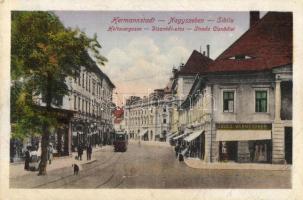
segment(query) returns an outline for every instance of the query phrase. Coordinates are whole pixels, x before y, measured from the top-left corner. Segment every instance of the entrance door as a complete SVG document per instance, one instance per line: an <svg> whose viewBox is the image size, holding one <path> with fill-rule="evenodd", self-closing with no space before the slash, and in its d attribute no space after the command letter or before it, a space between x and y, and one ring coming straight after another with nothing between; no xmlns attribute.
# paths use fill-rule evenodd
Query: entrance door
<svg viewBox="0 0 303 200"><path fill-rule="evenodd" d="M287 163L288 164L292 164L292 127L285 127L284 137L285 141L285 159Z"/></svg>
<svg viewBox="0 0 303 200"><path fill-rule="evenodd" d="M223 141L221 142L220 143L220 160L222 161L226 161L228 160L233 161L237 161L237 154L238 148L237 141Z"/></svg>
<svg viewBox="0 0 303 200"><path fill-rule="evenodd" d="M203 161L204 160L205 152L205 134L203 131L202 135L199 136L201 141L199 149L201 149L201 153L200 157Z"/></svg>
<svg viewBox="0 0 303 200"><path fill-rule="evenodd" d="M237 160L237 143L239 142L235 141L231 141L226 143L227 144L227 148L228 160L238 161Z"/></svg>

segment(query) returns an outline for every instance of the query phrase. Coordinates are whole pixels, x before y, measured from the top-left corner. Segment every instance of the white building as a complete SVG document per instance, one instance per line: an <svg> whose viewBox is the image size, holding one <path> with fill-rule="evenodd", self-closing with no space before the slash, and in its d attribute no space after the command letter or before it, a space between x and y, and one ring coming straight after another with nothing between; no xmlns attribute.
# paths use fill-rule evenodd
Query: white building
<svg viewBox="0 0 303 200"><path fill-rule="evenodd" d="M112 115L113 108L112 97L113 90L115 87L107 75L103 73L101 69L91 59L91 66L87 67L82 66L78 77L74 78L70 77L66 78L66 83L70 91L69 95L65 95L60 102L54 102L53 107L57 108L59 116L67 115L58 120L63 123L60 127L52 133L50 140L54 145L55 153L58 148L62 153L59 154L67 154L74 150L80 144L85 146L90 144L92 145L111 144L111 132L113 132ZM44 99L40 97L40 105L45 105Z"/></svg>
<svg viewBox="0 0 303 200"><path fill-rule="evenodd" d="M137 139L155 141L165 141L166 137L170 130L171 126L171 108L172 100L169 98L165 99L164 94L164 90L160 91L161 94L159 96L158 89L156 97L157 96L161 98L153 98L153 94L148 98L138 98L134 101L128 101L125 107L125 111L124 115L125 125L126 131L130 138Z"/></svg>

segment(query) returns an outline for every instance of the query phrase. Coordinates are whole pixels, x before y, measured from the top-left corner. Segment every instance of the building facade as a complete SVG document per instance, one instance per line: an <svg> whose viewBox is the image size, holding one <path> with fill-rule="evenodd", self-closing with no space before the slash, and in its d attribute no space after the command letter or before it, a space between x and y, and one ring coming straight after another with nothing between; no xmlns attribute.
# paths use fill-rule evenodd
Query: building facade
<svg viewBox="0 0 303 200"><path fill-rule="evenodd" d="M86 145L90 144L92 145L111 144L111 133L113 132L112 113L114 109L112 99L113 89L116 88L106 74L104 74L95 64L93 70L88 70L84 67L82 67L79 76L73 80L70 80L70 86L72 93L71 97L65 97L70 101L65 104L69 106L69 109L75 111L72 121L72 131L73 135L72 146L76 147L81 144Z"/></svg>
<svg viewBox="0 0 303 200"><path fill-rule="evenodd" d="M185 125L186 129L176 138L185 143L187 155L191 157L194 153L207 162L231 161L236 162L269 163L292 163L292 17L291 13L283 13L269 12L260 20L257 12L251 13L250 29L245 33L204 70L200 71L191 89L190 94L179 107L180 129ZM268 27L272 27L269 31Z"/></svg>
<svg viewBox="0 0 303 200"><path fill-rule="evenodd" d="M136 101L128 101L125 107L124 114L125 125L126 131L130 138L141 140L156 141L165 141L171 127L171 109L172 99L164 97L164 89L159 96L158 91L151 94L150 97L140 98L136 98Z"/></svg>
<svg viewBox="0 0 303 200"><path fill-rule="evenodd" d="M53 102L53 112L56 113L59 124L58 128L51 130L50 143L53 147L55 156L62 156L71 154L71 152L76 150L79 145L103 145L111 143L111 133L113 132L112 113L113 109L112 96L112 92L115 87L107 75L103 73L99 67L92 61L91 66L81 67L79 75L77 78L68 77L65 81L69 89L70 93L57 102ZM11 140L11 160L13 161L23 157L23 153L27 145L28 146L33 146L40 151L41 145L40 137L26 139L22 141ZM45 104L45 99L40 96L36 101L37 105L40 105L42 109Z"/></svg>

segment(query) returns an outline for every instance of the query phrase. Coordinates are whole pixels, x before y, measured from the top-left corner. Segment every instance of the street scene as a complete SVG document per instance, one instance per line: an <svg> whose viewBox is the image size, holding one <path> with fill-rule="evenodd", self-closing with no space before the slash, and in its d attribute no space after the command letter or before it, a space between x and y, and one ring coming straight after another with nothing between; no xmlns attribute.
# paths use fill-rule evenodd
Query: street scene
<svg viewBox="0 0 303 200"><path fill-rule="evenodd" d="M74 176L71 165L52 170L48 173L47 178L43 177L35 176L30 172L21 176L15 176L11 173L11 187L18 188L70 188L133 188L152 188L156 189L167 188L243 188L279 188L281 189L291 187L290 171L285 169L271 170L265 170L263 171L251 169L235 169L231 170L225 169L196 169L188 167L185 163L179 161L175 158L173 149L169 145L165 145L153 142L152 144L140 143L134 141L129 144L128 151L124 153L118 152L113 152L111 148L100 149L94 153L95 162L84 164L78 176ZM54 160L54 164L61 161Z"/></svg>
<svg viewBox="0 0 303 200"><path fill-rule="evenodd" d="M78 188L171 189L177 188L194 189L200 188L237 189L292 189L293 137L292 109L293 89L292 45L293 21L292 12L262 12L258 11L234 12L188 12L74 11L12 11L11 84L11 122L9 175L11 188L47 189L51 188L72 189Z"/></svg>

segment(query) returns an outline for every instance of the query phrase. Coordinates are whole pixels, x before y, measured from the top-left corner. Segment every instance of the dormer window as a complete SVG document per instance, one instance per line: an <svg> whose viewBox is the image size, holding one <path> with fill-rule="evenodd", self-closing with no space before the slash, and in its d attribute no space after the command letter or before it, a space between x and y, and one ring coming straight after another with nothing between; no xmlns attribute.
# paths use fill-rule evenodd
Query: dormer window
<svg viewBox="0 0 303 200"><path fill-rule="evenodd" d="M237 55L236 55L232 57L230 57L227 59L234 60L246 60L254 58L252 57L247 55L241 54Z"/></svg>

